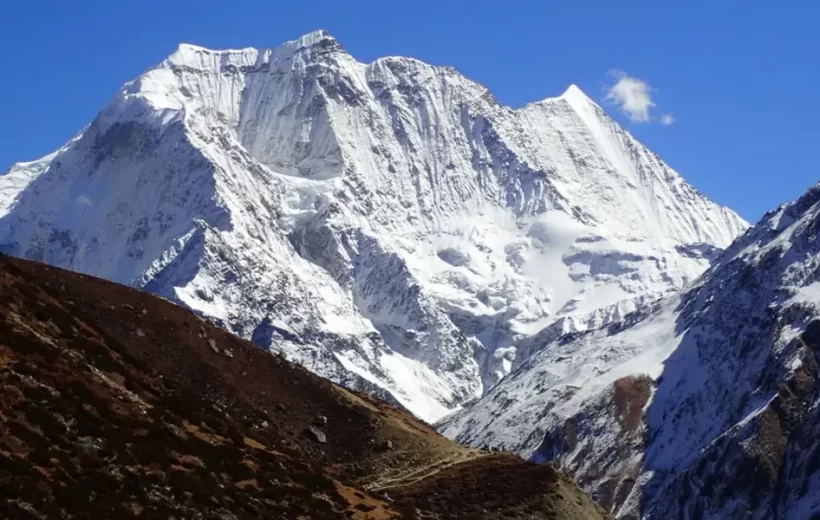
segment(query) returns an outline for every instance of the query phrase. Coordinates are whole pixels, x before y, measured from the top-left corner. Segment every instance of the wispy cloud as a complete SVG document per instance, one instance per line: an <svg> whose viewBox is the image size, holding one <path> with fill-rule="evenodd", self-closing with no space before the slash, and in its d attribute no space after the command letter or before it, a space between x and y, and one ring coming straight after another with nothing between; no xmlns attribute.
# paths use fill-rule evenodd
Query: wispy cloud
<svg viewBox="0 0 820 520"><path fill-rule="evenodd" d="M655 90L649 83L641 79L629 76L625 71L613 70L609 73L615 81L606 88L605 101L617 105L622 112L632 121L638 123L645 123L655 120L651 110L656 107L656 103L652 100L652 95ZM659 122L664 125L674 124L675 119L672 114L666 113L660 116Z"/></svg>
<svg viewBox="0 0 820 520"><path fill-rule="evenodd" d="M669 125L673 124L676 120L674 116L669 113L665 113L661 115L659 120L662 125Z"/></svg>

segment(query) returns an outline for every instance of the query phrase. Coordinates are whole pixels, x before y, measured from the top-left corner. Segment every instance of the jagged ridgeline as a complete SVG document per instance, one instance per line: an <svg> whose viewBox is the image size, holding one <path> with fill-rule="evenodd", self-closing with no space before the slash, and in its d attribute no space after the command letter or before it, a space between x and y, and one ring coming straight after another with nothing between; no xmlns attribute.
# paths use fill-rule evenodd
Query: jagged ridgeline
<svg viewBox="0 0 820 520"><path fill-rule="evenodd" d="M610 323L695 279L747 225L734 212L710 202L606 115L602 109L573 85L563 95L514 109L499 104L487 89L448 67L432 66L410 58L385 57L367 65L356 61L328 34L320 30L274 49L210 50L185 44L165 60L124 86L85 129L58 151L38 161L18 164L0 178L0 247L2 251L141 288L191 308L228 329L337 382L394 400L430 422L480 396L530 355L521 342L549 326L575 333Z"/></svg>

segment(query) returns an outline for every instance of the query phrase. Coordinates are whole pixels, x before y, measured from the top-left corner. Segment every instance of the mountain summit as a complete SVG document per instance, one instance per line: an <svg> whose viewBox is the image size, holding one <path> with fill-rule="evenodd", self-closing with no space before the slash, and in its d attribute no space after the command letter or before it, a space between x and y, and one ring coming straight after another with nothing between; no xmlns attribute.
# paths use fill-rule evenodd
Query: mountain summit
<svg viewBox="0 0 820 520"><path fill-rule="evenodd" d="M211 50L184 44L170 57L124 86L90 125L58 151L36 162L15 165L0 180L0 251L91 274L150 291L188 307L228 329L337 382L395 400L430 422L484 394L520 360L519 340L552 325L568 333L601 326L693 281L719 252L748 226L738 215L707 200L573 86L561 96L514 109L499 104L486 88L448 67L432 66L414 59L391 57L364 64L356 61L326 32L320 30L274 49Z"/></svg>

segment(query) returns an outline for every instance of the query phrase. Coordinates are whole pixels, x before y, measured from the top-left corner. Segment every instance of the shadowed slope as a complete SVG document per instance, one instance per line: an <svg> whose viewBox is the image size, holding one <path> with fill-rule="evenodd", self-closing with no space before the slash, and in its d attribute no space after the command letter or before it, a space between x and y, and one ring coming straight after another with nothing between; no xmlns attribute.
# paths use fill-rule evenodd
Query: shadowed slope
<svg viewBox="0 0 820 520"><path fill-rule="evenodd" d="M462 448L437 434L431 427L381 402L341 388L197 318L186 310L148 294L90 277L0 256L0 495L13 498L0 504L0 516L18 518L131 518L243 518L248 517L291 518L601 518L605 515L567 479L551 467L526 463L512 456Z"/></svg>

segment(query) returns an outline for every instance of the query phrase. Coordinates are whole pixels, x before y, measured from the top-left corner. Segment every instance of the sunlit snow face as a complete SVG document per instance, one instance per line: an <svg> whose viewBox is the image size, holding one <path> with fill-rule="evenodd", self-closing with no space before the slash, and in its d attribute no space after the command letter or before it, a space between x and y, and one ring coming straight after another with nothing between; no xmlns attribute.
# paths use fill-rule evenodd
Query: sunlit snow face
<svg viewBox="0 0 820 520"><path fill-rule="evenodd" d="M615 123L579 89L515 110L499 105L483 86L453 71L406 58L387 58L360 64L328 35L318 31L276 49L214 51L184 44L171 57L126 85L84 132L54 155L0 175L0 247L160 293L219 321L240 334L265 338L265 347L287 352L289 357L341 382L353 374L392 393L412 410L434 417L480 394L489 380L512 370L516 342L571 314L566 330L580 330L616 320L651 297L676 288L706 266L705 262L676 252L675 247L698 241L723 246L736 234L738 220L694 192L676 174ZM51 164L59 165L59 175L41 176Z"/></svg>

